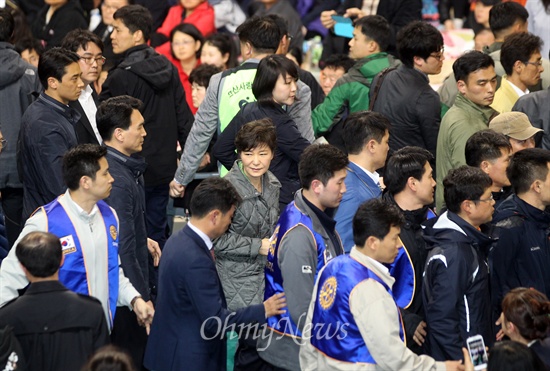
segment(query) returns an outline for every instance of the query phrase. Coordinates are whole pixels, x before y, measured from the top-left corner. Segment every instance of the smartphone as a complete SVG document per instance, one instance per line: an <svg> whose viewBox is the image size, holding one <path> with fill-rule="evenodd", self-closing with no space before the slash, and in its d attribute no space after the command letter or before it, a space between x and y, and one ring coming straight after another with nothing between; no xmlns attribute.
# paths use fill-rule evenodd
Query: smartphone
<svg viewBox="0 0 550 371"><path fill-rule="evenodd" d="M488 357L487 355L485 346L483 338L480 334L467 338L467 345L470 357L474 366L474 370L483 370L487 368Z"/></svg>
<svg viewBox="0 0 550 371"><path fill-rule="evenodd" d="M353 22L350 18L336 15L331 15L332 19L337 23L334 26L334 33L338 36L340 36L348 38L353 38L353 33L354 29Z"/></svg>

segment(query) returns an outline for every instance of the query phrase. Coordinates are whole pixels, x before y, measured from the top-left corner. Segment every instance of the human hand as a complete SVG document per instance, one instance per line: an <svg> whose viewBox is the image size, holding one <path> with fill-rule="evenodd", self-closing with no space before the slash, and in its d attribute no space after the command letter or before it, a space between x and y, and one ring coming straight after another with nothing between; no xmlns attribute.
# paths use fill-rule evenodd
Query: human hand
<svg viewBox="0 0 550 371"><path fill-rule="evenodd" d="M467 349L463 347L462 346L462 350L464 359L464 370L467 371L474 371L474 367L469 353Z"/></svg>
<svg viewBox="0 0 550 371"><path fill-rule="evenodd" d="M180 198L184 196L185 188L184 186L178 183L174 180L173 179L170 183L170 191L169 193L171 197L176 198Z"/></svg>
<svg viewBox="0 0 550 371"><path fill-rule="evenodd" d="M413 340L420 346L422 346L425 340L425 336L427 335L426 328L427 327L426 322L422 321L421 321L417 327L413 336Z"/></svg>
<svg viewBox="0 0 550 371"><path fill-rule="evenodd" d="M205 167L210 164L211 160L210 156L208 152L206 152L201 161L199 165L199 166L198 170L202 170Z"/></svg>
<svg viewBox="0 0 550 371"><path fill-rule="evenodd" d="M269 239L267 238L265 238L261 240L261 246L259 250L259 254L262 255L267 256L269 251L269 249L271 244Z"/></svg>
<svg viewBox="0 0 550 371"><path fill-rule="evenodd" d="M497 332L496 336L496 340L498 341L500 341L504 338L505 334L502 328ZM503 312L495 323L497 326L502 326L504 321L504 315Z"/></svg>
<svg viewBox="0 0 550 371"><path fill-rule="evenodd" d="M146 302L141 298L139 298L134 302L133 309L137 317L138 324L146 328L146 333L149 334L150 330L150 326L152 322L155 312L154 307L151 301Z"/></svg>
<svg viewBox="0 0 550 371"><path fill-rule="evenodd" d="M328 29L332 28L336 22L333 20L331 16L337 14L335 10L327 10L329 11L324 11L321 13L320 20L323 26Z"/></svg>
<svg viewBox="0 0 550 371"><path fill-rule="evenodd" d="M149 252L153 258L153 263L156 268L159 264L162 252L161 251L158 242L155 241L149 238L147 238L147 245Z"/></svg>
<svg viewBox="0 0 550 371"><path fill-rule="evenodd" d="M453 30L455 29L453 20L451 19L449 19L444 22L444 27L446 31Z"/></svg>
<svg viewBox="0 0 550 371"><path fill-rule="evenodd" d="M462 363L462 361L445 361L446 370L449 371L466 371L464 370L470 371L474 371L473 367L473 365L471 370L467 369L465 369L465 367Z"/></svg>
<svg viewBox="0 0 550 371"><path fill-rule="evenodd" d="M344 16L344 17L353 18L361 18L366 14L360 9L355 7L353 8L348 8L345 13Z"/></svg>
<svg viewBox="0 0 550 371"><path fill-rule="evenodd" d="M266 318L279 314L285 313L285 309L281 309L286 307L286 299L283 292L272 296L265 301L264 302L265 314Z"/></svg>

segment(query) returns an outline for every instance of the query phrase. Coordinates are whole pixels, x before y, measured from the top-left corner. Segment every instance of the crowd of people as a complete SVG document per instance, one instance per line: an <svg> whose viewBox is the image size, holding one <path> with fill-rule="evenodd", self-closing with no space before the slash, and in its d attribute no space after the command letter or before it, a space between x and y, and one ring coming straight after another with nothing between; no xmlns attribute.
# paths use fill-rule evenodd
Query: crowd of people
<svg viewBox="0 0 550 371"><path fill-rule="evenodd" d="M546 0L513 0L439 1L440 27L422 20L422 0L213 0L150 1L8 0L0 4L0 248L0 368L8 370L215 370L480 370L478 353L468 352L469 339L482 338L489 351L487 370L550 370L550 152L550 3ZM476 50L466 51L452 63L452 72L436 90L429 77L441 73L445 59L445 31L465 27L475 30ZM317 78L303 62L307 39L321 34L323 46ZM167 210L172 206L187 208L189 218L182 230L172 232ZM352 20L343 25L336 14Z"/></svg>

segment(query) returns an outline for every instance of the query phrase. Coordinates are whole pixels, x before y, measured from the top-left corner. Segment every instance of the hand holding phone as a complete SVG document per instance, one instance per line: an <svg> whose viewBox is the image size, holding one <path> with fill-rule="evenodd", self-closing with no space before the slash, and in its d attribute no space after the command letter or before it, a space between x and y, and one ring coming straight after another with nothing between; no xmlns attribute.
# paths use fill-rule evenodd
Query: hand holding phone
<svg viewBox="0 0 550 371"><path fill-rule="evenodd" d="M483 338L480 334L467 338L467 345L470 357L474 367L474 370L478 371L486 369L487 367L488 358Z"/></svg>

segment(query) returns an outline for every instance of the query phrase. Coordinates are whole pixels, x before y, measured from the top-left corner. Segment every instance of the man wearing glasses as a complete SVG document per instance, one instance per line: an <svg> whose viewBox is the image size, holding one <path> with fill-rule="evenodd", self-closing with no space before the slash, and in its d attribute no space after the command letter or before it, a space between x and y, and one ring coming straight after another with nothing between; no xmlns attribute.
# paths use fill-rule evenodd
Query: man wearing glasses
<svg viewBox="0 0 550 371"><path fill-rule="evenodd" d="M96 92L92 88L93 83L99 78L103 65L106 59L103 55L103 43L98 36L87 30L77 29L68 33L63 40L62 47L75 53L80 57L79 62L80 68L82 72L81 79L85 85L80 94L78 100L69 102L69 106L75 109L81 116L75 127L78 143L101 144L102 140L97 128L96 121L96 116L98 101L98 97Z"/></svg>
<svg viewBox="0 0 550 371"><path fill-rule="evenodd" d="M529 93L529 88L538 84L541 79L541 74L544 70L540 51L542 47L542 41L540 37L529 33L517 33L506 38L501 49L501 62L506 74L502 79L499 89L497 90L491 107L501 113L506 112L510 112L515 103L520 97Z"/></svg>
<svg viewBox="0 0 550 371"><path fill-rule="evenodd" d="M416 146L427 149L435 157L437 139L441 117L441 108L438 94L430 87L428 75L440 74L444 58L443 49L444 44L441 33L433 26L425 22L415 21L404 27L397 35L397 49L401 60L403 64L393 71L388 72L383 79L381 86L376 97L377 84L382 75L380 74L374 79L369 93L371 101L372 110L380 113L388 118L392 124L392 133L389 144L391 153L407 146Z"/></svg>

